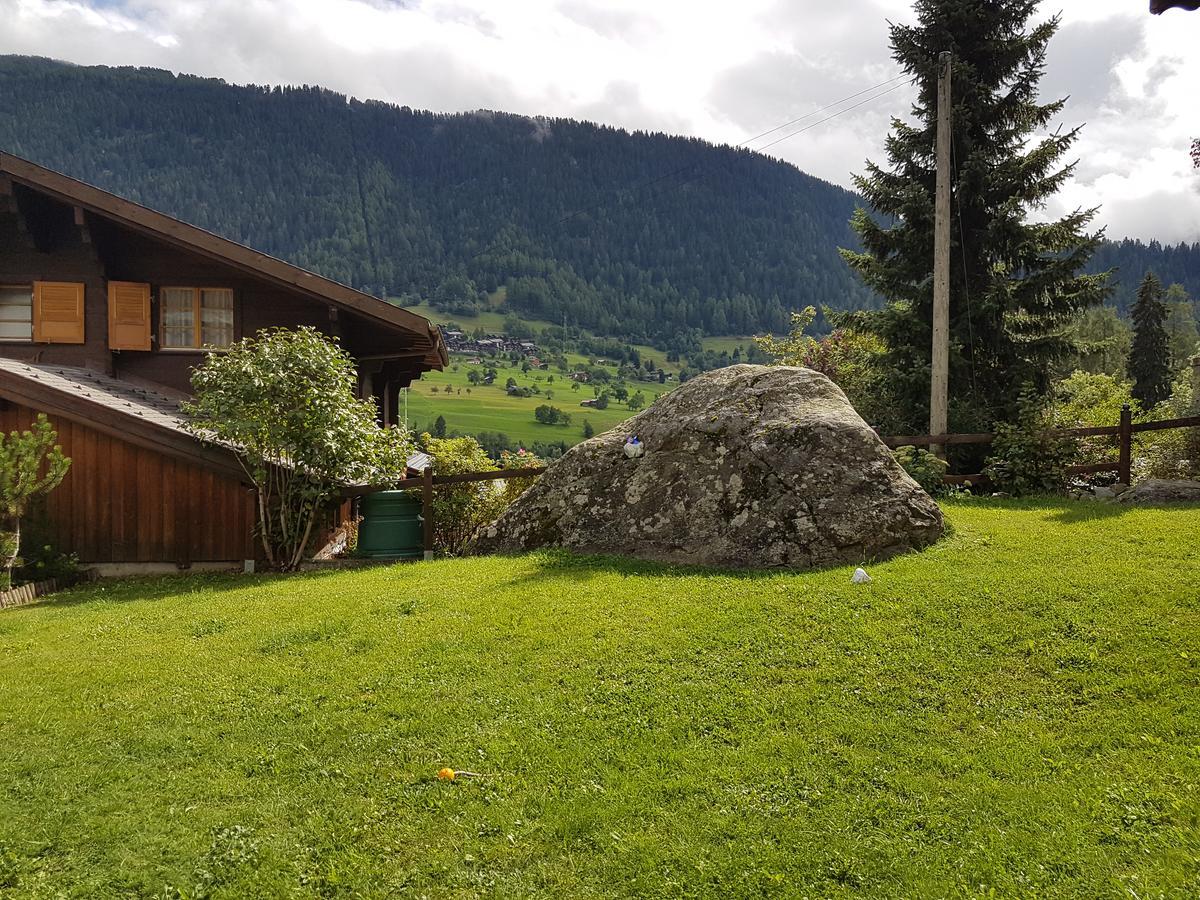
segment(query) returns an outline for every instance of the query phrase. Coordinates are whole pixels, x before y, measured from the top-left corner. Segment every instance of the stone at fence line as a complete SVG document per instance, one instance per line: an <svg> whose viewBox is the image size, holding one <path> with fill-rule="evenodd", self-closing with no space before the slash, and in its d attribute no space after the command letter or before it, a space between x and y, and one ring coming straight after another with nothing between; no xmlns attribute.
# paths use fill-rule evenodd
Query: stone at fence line
<svg viewBox="0 0 1200 900"><path fill-rule="evenodd" d="M840 389L822 374L804 368L739 365L699 375L657 400L651 407L621 425L570 449L476 541L475 552L506 552L542 547L564 547L581 552L615 554L673 563L740 568L803 568L881 559L926 546L943 535L943 520L937 504L905 473L873 430L858 416ZM623 451L627 438L638 435L644 454L630 459Z"/></svg>
<svg viewBox="0 0 1200 900"><path fill-rule="evenodd" d="M1182 502L1193 502L1200 503L1200 481L1188 480L1147 479L1116 496L1117 502L1147 504Z"/></svg>

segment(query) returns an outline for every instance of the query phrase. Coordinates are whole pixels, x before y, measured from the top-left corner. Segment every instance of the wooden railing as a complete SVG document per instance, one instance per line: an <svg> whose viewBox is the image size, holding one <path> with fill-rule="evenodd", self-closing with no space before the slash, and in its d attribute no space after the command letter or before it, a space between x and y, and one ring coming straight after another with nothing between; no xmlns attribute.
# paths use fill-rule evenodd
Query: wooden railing
<svg viewBox="0 0 1200 900"><path fill-rule="evenodd" d="M1200 416L1133 424L1131 408L1126 404L1122 409L1119 423L1114 426L1089 427L1051 430L1052 435L1065 438L1110 436L1117 438L1118 457L1115 462L1075 465L1067 469L1068 474L1092 474L1116 472L1120 482L1128 484L1131 478L1132 450L1132 436L1137 433L1195 427L1200 427ZM943 446L977 444L989 444L995 439L992 433L956 434L901 436L881 436L881 440L892 449L903 446ZM946 484L979 484L987 480L985 475L978 473L963 475L945 475Z"/></svg>

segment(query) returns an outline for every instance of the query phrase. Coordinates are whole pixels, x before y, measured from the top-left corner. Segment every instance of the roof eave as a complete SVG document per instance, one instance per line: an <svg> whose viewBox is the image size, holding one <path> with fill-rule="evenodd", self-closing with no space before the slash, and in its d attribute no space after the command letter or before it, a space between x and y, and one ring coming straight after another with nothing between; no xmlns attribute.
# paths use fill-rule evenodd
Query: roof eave
<svg viewBox="0 0 1200 900"><path fill-rule="evenodd" d="M330 303L405 332L428 346L430 352L427 361L433 368L442 368L449 360L439 330L427 318L378 298L131 201L94 186L12 155L0 152L0 171L18 183L53 196L65 203L82 208L126 227L234 267L287 288L298 290L318 301Z"/></svg>

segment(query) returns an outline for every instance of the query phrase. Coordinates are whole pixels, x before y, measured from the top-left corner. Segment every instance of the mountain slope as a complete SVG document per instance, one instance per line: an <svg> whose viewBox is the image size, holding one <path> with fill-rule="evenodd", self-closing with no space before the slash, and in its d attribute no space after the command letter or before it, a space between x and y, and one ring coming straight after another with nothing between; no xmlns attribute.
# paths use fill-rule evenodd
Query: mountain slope
<svg viewBox="0 0 1200 900"><path fill-rule="evenodd" d="M445 115L353 99L315 87L267 89L149 69L80 67L48 60L0 56L0 91L7 115L0 116L0 147L353 285L406 303L429 298L450 314L471 312L482 296L505 285L508 305L522 315L585 326L600 333L667 344L693 342L698 333L738 334L787 328L787 312L811 304L857 310L878 301L844 266L835 249L856 244L847 223L858 197L776 160L694 139L627 131L564 119L537 119L491 112ZM1131 242L1107 245L1096 266L1122 265L1122 283L1113 300L1122 307L1146 268L1169 262L1163 281L1181 281L1200 296L1200 246L1165 249Z"/></svg>
<svg viewBox="0 0 1200 900"><path fill-rule="evenodd" d="M530 315L560 317L611 334L650 335L690 326L721 334L786 327L786 310L815 301L850 309L869 304L873 298L845 269L833 248L854 240L846 224L856 196L767 158L690 139L638 133L567 120L538 120L498 113L440 115L372 102L361 103L318 88L262 89L148 70L74 67L43 60L0 58L0 91L15 114L0 119L0 146L354 285L394 296L435 294L447 274L462 273L487 292L508 281L510 303Z"/></svg>

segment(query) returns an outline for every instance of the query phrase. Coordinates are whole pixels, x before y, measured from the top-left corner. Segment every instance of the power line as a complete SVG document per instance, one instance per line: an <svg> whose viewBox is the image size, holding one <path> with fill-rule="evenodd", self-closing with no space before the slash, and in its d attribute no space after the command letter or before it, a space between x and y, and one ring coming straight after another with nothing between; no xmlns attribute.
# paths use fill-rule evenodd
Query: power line
<svg viewBox="0 0 1200 900"><path fill-rule="evenodd" d="M815 110L805 115L791 120L745 140L733 146L743 146L782 129L790 126L840 105L845 102L900 80L910 78L907 74L903 73L881 83L865 89Z"/></svg>
<svg viewBox="0 0 1200 900"><path fill-rule="evenodd" d="M755 149L755 151L760 153L764 150L777 144L790 139L817 126L832 120L874 101L896 90L905 87L906 83L899 83L892 87L836 113L804 127Z"/></svg>
<svg viewBox="0 0 1200 900"><path fill-rule="evenodd" d="M823 119L806 126L754 150L759 153L768 148L791 138L871 102L889 93L905 86L905 84L898 84L893 87ZM715 164L709 164L706 171L702 171L690 178L683 180L672 186L672 189L680 188L699 180L710 174ZM721 164L728 168L725 162ZM663 190L662 195L668 192ZM835 103L830 106L839 105Z"/></svg>
<svg viewBox="0 0 1200 900"><path fill-rule="evenodd" d="M766 149L861 107L905 86L912 78L906 74L901 74L880 83L859 91L749 138L731 146L738 148L825 111L835 108L846 102L885 87L888 88L836 113L781 137L759 148L749 148L759 153ZM695 167L696 164L690 164L633 185L628 191L635 193L672 178ZM553 226L560 225L603 206L607 200L601 200L594 204L571 211L553 222ZM708 172L702 172L681 182L673 187L682 187L705 176ZM497 241L493 241L468 259L474 259L491 250ZM615 187L608 190L612 193L621 189Z"/></svg>

